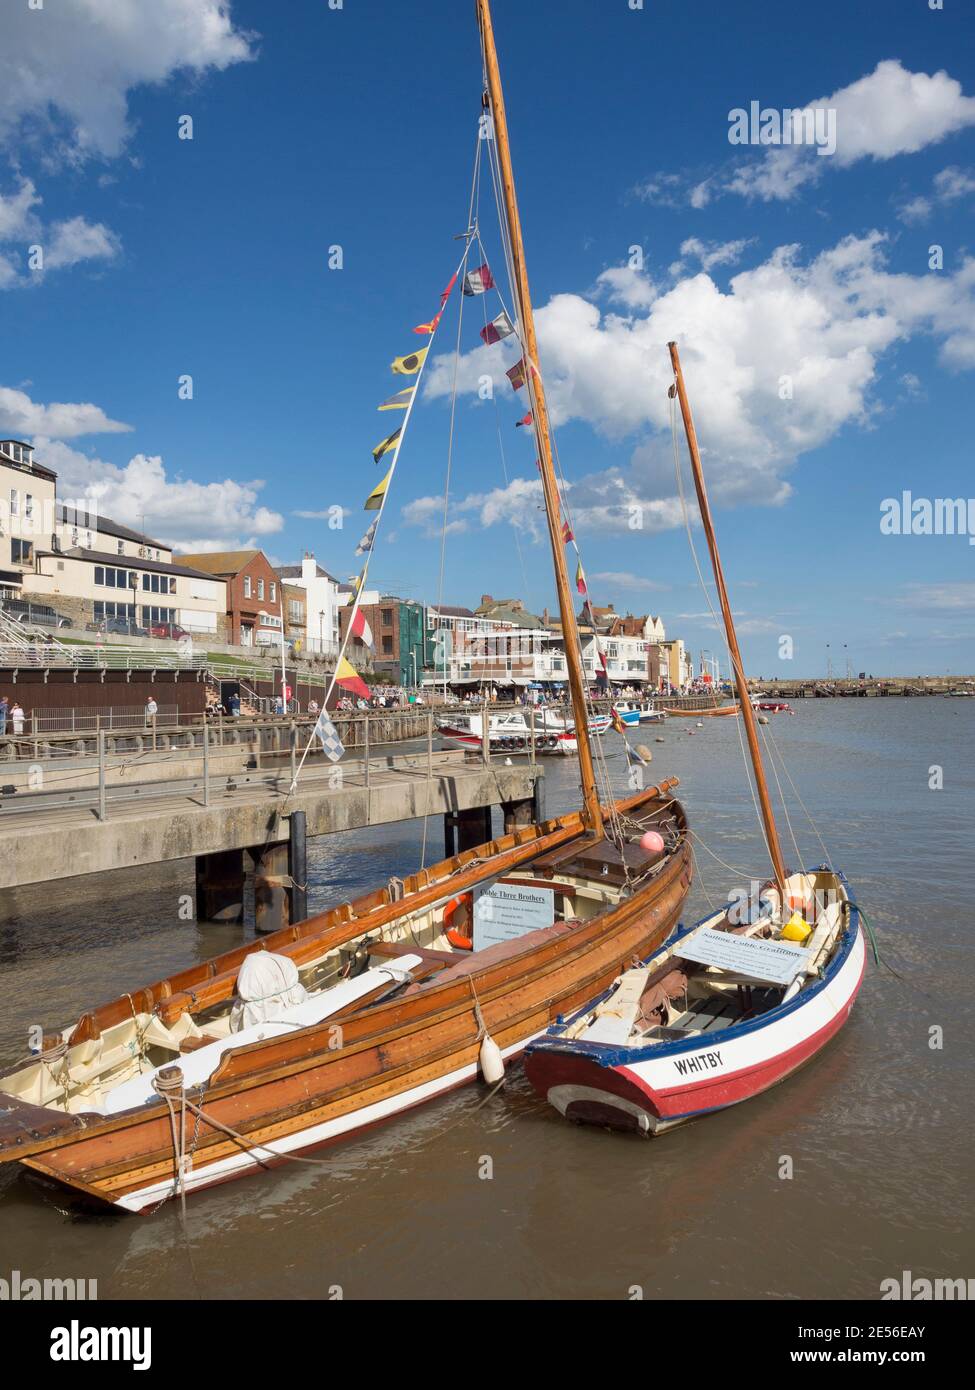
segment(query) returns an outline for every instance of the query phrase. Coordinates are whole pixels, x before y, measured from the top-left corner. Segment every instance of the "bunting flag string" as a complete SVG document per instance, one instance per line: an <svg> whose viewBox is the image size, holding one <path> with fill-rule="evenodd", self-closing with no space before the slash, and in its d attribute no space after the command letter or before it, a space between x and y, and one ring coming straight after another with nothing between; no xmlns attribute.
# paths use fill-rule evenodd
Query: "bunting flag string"
<svg viewBox="0 0 975 1390"><path fill-rule="evenodd" d="M490 345L503 340L516 332L507 312L503 311L480 331L480 335L486 345Z"/></svg>
<svg viewBox="0 0 975 1390"><path fill-rule="evenodd" d="M564 521L562 525L562 539L564 544L568 544L574 542L575 538L568 521Z"/></svg>
<svg viewBox="0 0 975 1390"><path fill-rule="evenodd" d="M413 375L419 372L430 348L426 347L414 352L395 358L391 365L391 370L394 374Z"/></svg>
<svg viewBox="0 0 975 1390"><path fill-rule="evenodd" d="M587 595L587 586L585 577L581 562L581 560L578 561L575 579L577 590L581 595Z"/></svg>
<svg viewBox="0 0 975 1390"><path fill-rule="evenodd" d="M395 446L401 435L404 427L402 425L383 440L373 449L372 454L374 460L377 464L384 455Z"/></svg>
<svg viewBox="0 0 975 1390"><path fill-rule="evenodd" d="M534 422L533 412L529 411L524 417L516 422L516 427L523 427L532 426Z"/></svg>
<svg viewBox="0 0 975 1390"><path fill-rule="evenodd" d="M377 411L385 411L403 409L408 409L412 399L416 387L409 387L389 398L377 407Z"/></svg>
<svg viewBox="0 0 975 1390"><path fill-rule="evenodd" d="M349 598L349 616L335 671L325 692L321 719L312 731L293 775L289 795L294 793L307 757L317 738L321 743L326 756L335 761L342 756L344 749L333 724L327 717L328 703L336 686L367 700L371 697L369 687L345 656L347 644L353 636L375 651L375 640L364 613L360 613L360 605L379 526L416 396L421 374L432 344L432 340L451 292L468 261L470 246L468 241L461 261L440 297L440 311L429 324L422 325L415 330L429 333L430 341L426 346L394 358L390 366L393 374L417 377L416 381L388 398L377 407L378 411L401 410L406 412L401 426L375 447L373 454L376 463L389 453L389 466L385 475L373 489L364 503L364 511L377 513L357 545L355 554L365 556L361 573L355 578ZM486 267L486 277L479 277L484 288L494 284Z"/></svg>
<svg viewBox="0 0 975 1390"><path fill-rule="evenodd" d="M465 296L470 297L482 294L496 286L487 263L475 269L465 274L462 291Z"/></svg>

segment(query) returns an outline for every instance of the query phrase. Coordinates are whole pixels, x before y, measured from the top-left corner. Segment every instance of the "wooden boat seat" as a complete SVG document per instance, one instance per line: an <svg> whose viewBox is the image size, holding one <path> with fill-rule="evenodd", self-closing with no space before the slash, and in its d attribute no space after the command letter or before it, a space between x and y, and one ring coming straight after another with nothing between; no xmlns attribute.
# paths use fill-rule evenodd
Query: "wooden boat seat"
<svg viewBox="0 0 975 1390"><path fill-rule="evenodd" d="M510 940L500 942L476 952L458 952L454 958L456 963L448 966L435 978L438 984L468 975L513 956L524 950L542 945L547 941L565 934L572 929L583 925L579 920L556 921L552 926L540 928ZM405 993L412 994L416 987L411 985Z"/></svg>
<svg viewBox="0 0 975 1390"><path fill-rule="evenodd" d="M443 951L421 948L406 942L377 941L368 947L369 956L384 959L392 959L412 955L419 956L424 963L442 968L457 961L460 953L453 951Z"/></svg>

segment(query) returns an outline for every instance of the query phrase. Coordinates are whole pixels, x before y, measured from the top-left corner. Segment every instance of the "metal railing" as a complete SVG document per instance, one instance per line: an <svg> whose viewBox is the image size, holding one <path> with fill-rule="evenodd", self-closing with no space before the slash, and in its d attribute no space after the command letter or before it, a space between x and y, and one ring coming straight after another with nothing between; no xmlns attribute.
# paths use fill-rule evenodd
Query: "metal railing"
<svg viewBox="0 0 975 1390"><path fill-rule="evenodd" d="M198 772L173 778L126 775L122 780L109 780L122 768L131 769L132 759L117 748L106 729L99 730L94 741L95 762L80 758L59 766L60 785L39 790L9 786L0 795L0 822L25 814L70 808L91 810L99 821L108 820L111 803L123 809L136 803L187 797L209 808L215 796L229 796L245 788L262 789L275 798L286 794L292 784L307 733L295 720L268 728L273 741L270 750L261 741L259 725L252 728L247 767L227 772L225 763L213 767L212 750L221 745L222 730L206 726L191 743L187 760L196 763ZM462 752L434 749L435 723L431 712L425 717L426 735L424 751L401 757L370 753L368 736L359 757L343 760L340 775L348 785L370 788L376 775L391 771L434 779L471 760ZM320 787L329 794L335 790L335 765L320 757L306 765L300 785L306 792ZM144 773L166 763L168 748L139 763ZM92 780L86 785L63 785L64 776L86 775ZM485 746L482 755L486 762L490 756ZM272 764L264 760L270 752Z"/></svg>
<svg viewBox="0 0 975 1390"><path fill-rule="evenodd" d="M29 721L29 732L33 735L48 733L89 733L101 730L128 730L177 727L180 721L179 707L174 704L158 704L155 716L149 717L144 706L112 706L95 708L71 707L44 707L32 709Z"/></svg>

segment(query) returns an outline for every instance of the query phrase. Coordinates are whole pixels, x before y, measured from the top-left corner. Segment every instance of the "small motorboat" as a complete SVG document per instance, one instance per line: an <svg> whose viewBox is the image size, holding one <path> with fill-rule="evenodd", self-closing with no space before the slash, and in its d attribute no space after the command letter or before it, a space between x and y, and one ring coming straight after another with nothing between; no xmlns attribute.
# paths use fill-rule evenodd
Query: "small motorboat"
<svg viewBox="0 0 975 1390"><path fill-rule="evenodd" d="M754 708L762 712L773 713L780 713L795 714L794 710L786 701L778 699L761 699L753 702Z"/></svg>
<svg viewBox="0 0 975 1390"><path fill-rule="evenodd" d="M753 1097L785 1078L819 1052L847 1020L863 979L866 951L858 912L843 876L824 866L810 873L789 876L785 906L775 886L766 887L746 926L734 922L735 910L715 912L687 931L678 927L660 950L622 974L605 994L555 1026L525 1049L525 1072L537 1092L569 1120L654 1136L683 1122Z"/></svg>
<svg viewBox="0 0 975 1390"><path fill-rule="evenodd" d="M663 722L666 717L665 712L656 710L652 703L641 705L634 702L618 702L613 708L615 713L619 715L621 722L627 726L633 726L643 723L652 723Z"/></svg>
<svg viewBox="0 0 975 1390"><path fill-rule="evenodd" d="M522 752L529 751L534 741L535 753L576 753L577 747L573 722L564 720L550 711L538 710L532 720L519 710L488 717L488 737L491 751ZM440 722L437 726L441 738L450 745L470 749L481 748L483 739L483 716L471 714ZM610 727L610 716L594 715L588 721L589 733L601 735Z"/></svg>

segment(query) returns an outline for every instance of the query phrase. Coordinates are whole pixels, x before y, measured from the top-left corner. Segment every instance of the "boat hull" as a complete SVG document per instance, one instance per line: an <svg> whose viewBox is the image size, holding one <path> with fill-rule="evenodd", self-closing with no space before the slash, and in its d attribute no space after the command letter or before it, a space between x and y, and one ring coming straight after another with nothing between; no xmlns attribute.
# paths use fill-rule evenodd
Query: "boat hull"
<svg viewBox="0 0 975 1390"><path fill-rule="evenodd" d="M736 715L740 713L740 707L738 703L728 705L712 706L696 710L690 710L671 708L667 710L668 717L696 719L712 717Z"/></svg>
<svg viewBox="0 0 975 1390"><path fill-rule="evenodd" d="M187 1132L198 1134L191 1162L185 1169L185 1190L190 1192L286 1161L288 1156L342 1139L475 1079L479 1075L480 1018L505 1057L515 1057L561 1013L570 1012L607 987L632 958L654 950L673 930L691 881L692 864L685 836L649 886L589 919L531 933L508 950L473 954L444 976L410 988L401 997L342 1016L337 1043L335 1019L231 1050L210 1076L203 1093L189 1093L207 1117L197 1128L188 1116ZM67 1116L14 1102L0 1125L0 1158L14 1161L86 1195L133 1212L150 1210L175 1193L173 1132L167 1107L160 1101L114 1115L88 1114ZM680 804L652 789L618 804L638 815L664 806L685 824ZM576 813L538 828L540 855L549 843L566 845L566 835L579 821ZM355 929L369 931L371 920L389 919L389 905L355 915ZM57 1133L40 1130L38 1116L57 1118ZM498 858L507 840L483 847L481 853ZM177 994L149 989L170 1006ZM432 879L441 865L424 872Z"/></svg>
<svg viewBox="0 0 975 1390"><path fill-rule="evenodd" d="M528 1048L524 1071L537 1092L569 1119L652 1136L684 1122L752 1098L785 1079L821 1051L847 1020L862 982L867 952L855 907L842 944L824 979L769 1013L711 1036L651 1048L564 1041L551 1034Z"/></svg>

